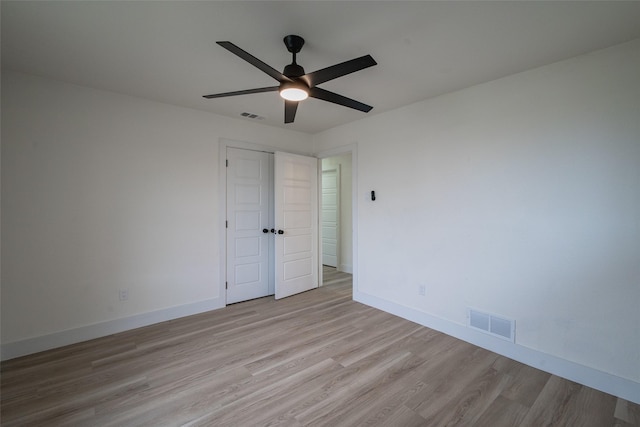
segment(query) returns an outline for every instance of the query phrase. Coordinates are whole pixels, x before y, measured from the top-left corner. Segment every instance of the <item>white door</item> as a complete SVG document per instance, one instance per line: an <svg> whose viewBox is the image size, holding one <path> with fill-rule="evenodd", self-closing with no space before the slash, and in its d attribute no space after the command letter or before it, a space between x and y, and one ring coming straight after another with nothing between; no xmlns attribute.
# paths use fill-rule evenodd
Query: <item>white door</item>
<svg viewBox="0 0 640 427"><path fill-rule="evenodd" d="M339 192L340 184L340 176L339 169L322 170L322 177L321 190L322 194L321 201L321 220L322 242L322 263L327 266L338 267L339 217L339 204L340 196Z"/></svg>
<svg viewBox="0 0 640 427"><path fill-rule="evenodd" d="M318 248L317 171L317 158L275 152L275 222L277 233L275 237L275 298L278 299L318 287Z"/></svg>
<svg viewBox="0 0 640 427"><path fill-rule="evenodd" d="M227 292L226 303L229 304L274 294L272 245L274 234L269 231L273 226L273 176L272 172L273 154L234 148L227 148L227 262Z"/></svg>

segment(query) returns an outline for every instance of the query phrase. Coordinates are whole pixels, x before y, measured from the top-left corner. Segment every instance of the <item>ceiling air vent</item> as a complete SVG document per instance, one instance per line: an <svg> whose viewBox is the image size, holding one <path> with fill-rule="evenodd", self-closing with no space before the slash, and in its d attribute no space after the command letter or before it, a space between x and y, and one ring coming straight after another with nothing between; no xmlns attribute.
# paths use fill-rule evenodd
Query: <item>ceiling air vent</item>
<svg viewBox="0 0 640 427"><path fill-rule="evenodd" d="M264 117L254 113L246 112L244 112L240 114L243 117L258 120L262 120L266 118Z"/></svg>

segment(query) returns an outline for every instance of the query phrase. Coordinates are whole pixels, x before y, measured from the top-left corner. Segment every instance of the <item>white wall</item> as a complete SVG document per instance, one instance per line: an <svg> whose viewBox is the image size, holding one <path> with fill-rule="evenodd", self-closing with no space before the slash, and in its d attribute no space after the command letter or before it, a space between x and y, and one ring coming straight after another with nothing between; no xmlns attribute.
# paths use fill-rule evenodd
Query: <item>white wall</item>
<svg viewBox="0 0 640 427"><path fill-rule="evenodd" d="M358 142L358 253L359 279L355 297L474 339L485 340L466 332L466 308L470 307L516 319L516 345L511 348L498 341L487 341L489 347L533 361L539 367L554 359L559 371L574 369L581 372L573 377L612 391L640 402L640 39L635 41L490 82L335 128L314 136L315 152ZM426 285L426 297L418 297L418 285ZM369 190L376 190L377 201L368 200Z"/></svg>
<svg viewBox="0 0 640 427"><path fill-rule="evenodd" d="M352 243L352 157L351 152L339 155L322 159L322 170L330 170L339 167L341 176L340 183L340 243L338 266L338 270L351 273L353 268L352 253L353 250Z"/></svg>
<svg viewBox="0 0 640 427"><path fill-rule="evenodd" d="M111 93L5 71L2 76L2 341L4 358L120 330L225 305L219 275L219 138L258 143L298 152L311 152L311 139L309 135ZM129 300L118 300L118 289L128 289Z"/></svg>

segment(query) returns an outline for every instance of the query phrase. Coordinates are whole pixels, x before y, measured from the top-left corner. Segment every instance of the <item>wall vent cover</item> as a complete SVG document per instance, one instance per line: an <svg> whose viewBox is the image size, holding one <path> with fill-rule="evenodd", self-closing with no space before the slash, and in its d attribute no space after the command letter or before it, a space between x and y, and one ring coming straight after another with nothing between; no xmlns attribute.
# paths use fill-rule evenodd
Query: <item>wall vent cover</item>
<svg viewBox="0 0 640 427"><path fill-rule="evenodd" d="M468 326L470 327L511 342L515 342L515 320L510 319L482 312L472 309L468 309Z"/></svg>

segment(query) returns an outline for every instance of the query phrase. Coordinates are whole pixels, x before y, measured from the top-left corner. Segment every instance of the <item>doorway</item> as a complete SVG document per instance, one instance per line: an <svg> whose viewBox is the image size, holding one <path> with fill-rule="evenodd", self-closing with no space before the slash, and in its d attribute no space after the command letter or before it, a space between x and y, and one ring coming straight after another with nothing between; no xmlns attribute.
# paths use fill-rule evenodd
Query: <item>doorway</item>
<svg viewBox="0 0 640 427"><path fill-rule="evenodd" d="M353 238L353 214L352 201L353 197L352 182L352 152L348 152L338 155L322 158L321 163L322 173L321 206L321 228L323 248L323 265L337 268L335 270L353 274Z"/></svg>

